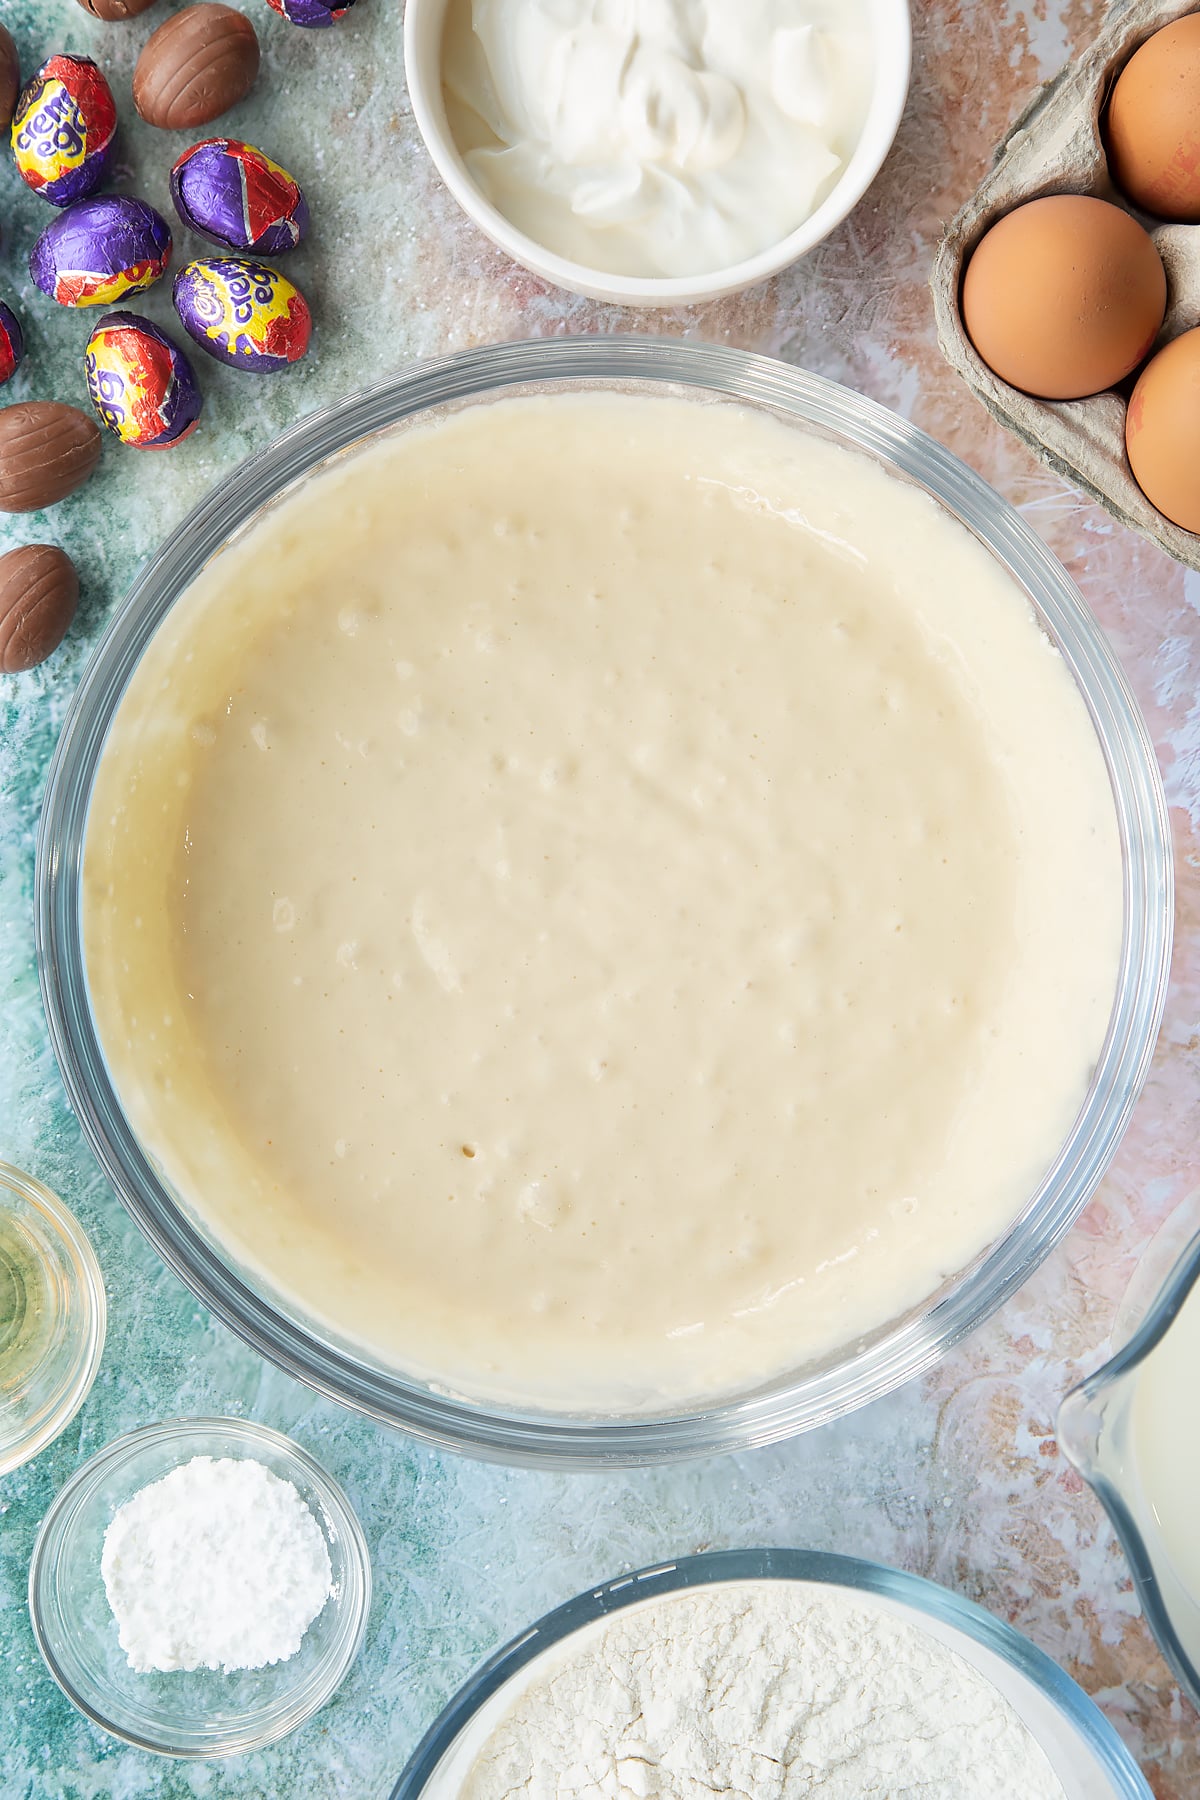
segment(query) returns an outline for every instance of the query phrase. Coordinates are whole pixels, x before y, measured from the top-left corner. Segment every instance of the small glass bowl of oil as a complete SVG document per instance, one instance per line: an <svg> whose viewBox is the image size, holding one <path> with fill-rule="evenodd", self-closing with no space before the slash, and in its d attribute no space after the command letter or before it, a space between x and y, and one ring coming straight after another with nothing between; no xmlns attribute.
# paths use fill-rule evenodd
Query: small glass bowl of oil
<svg viewBox="0 0 1200 1800"><path fill-rule="evenodd" d="M41 1183L0 1161L0 1477L32 1458L61 1433L83 1402L95 1377L104 1344L106 1316L105 1292L99 1265L88 1239L67 1207Z"/></svg>
<svg viewBox="0 0 1200 1800"><path fill-rule="evenodd" d="M1200 1192L1191 1195L1149 1246L1118 1317L1117 1338L1132 1329L1132 1335L1107 1363L1065 1396L1056 1429L1062 1449L1099 1498L1111 1520L1132 1573L1145 1618L1185 1694L1200 1711L1200 1437L1195 1410L1197 1372L1200 1368Z"/></svg>

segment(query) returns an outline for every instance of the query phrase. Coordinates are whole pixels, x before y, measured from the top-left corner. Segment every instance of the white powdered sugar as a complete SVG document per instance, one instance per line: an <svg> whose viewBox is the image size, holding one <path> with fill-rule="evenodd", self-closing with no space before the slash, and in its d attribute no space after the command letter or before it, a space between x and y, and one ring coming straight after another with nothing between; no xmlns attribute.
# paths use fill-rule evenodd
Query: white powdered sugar
<svg viewBox="0 0 1200 1800"><path fill-rule="evenodd" d="M461 1790L461 1800L709 1800L715 1795L764 1800L1064 1800L1064 1791L1044 1754L1006 1699L960 1656L926 1632L841 1590L789 1583L741 1583L631 1607L564 1646L556 1660L522 1692L489 1735Z"/></svg>
<svg viewBox="0 0 1200 1800"><path fill-rule="evenodd" d="M108 1602L118 1623L120 1644L135 1672L216 1669L227 1672L260 1668L292 1657L331 1593L332 1573L325 1538L297 1488L256 1460L195 1456L137 1493L116 1512L105 1535L101 1567Z"/></svg>

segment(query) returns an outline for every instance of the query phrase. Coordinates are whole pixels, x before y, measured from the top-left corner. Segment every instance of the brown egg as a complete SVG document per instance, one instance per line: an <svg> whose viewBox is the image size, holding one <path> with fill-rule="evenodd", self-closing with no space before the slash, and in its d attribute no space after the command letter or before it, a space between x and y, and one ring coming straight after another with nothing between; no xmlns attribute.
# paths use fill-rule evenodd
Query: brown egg
<svg viewBox="0 0 1200 1800"><path fill-rule="evenodd" d="M1189 531L1200 533L1200 328L1190 330L1168 344L1150 362L1140 376L1129 402L1126 424L1126 451L1135 478L1151 503L1171 521Z"/></svg>
<svg viewBox="0 0 1200 1800"><path fill-rule="evenodd" d="M1191 14L1158 31L1140 47L1121 72L1110 99L1105 131L1110 171L1117 186L1139 207L1166 220L1200 222L1200 14Z"/></svg>
<svg viewBox="0 0 1200 1800"><path fill-rule="evenodd" d="M1166 279L1162 262L1149 235L1127 212L1098 198L1063 195L1039 198L1002 217L982 238L967 265L961 301L964 324L981 358L1002 380L1034 396L1050 399L1081 398L1113 386L1134 370L1149 352L1166 310Z"/></svg>

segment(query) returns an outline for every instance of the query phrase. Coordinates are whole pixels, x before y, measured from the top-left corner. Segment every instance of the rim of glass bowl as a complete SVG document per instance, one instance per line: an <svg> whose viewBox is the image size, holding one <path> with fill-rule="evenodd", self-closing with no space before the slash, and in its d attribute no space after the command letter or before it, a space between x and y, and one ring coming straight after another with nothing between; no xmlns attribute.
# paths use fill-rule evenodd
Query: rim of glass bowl
<svg viewBox="0 0 1200 1800"><path fill-rule="evenodd" d="M1123 672L1064 567L1010 506L950 451L887 409L822 377L743 351L649 338L596 337L528 341L473 350L423 363L294 426L203 500L142 570L85 668L50 767L36 853L35 904L39 971L51 1038L69 1096L88 1141L121 1199L169 1266L225 1324L265 1356L317 1391L435 1444L497 1460L559 1466L645 1463L757 1446L787 1437L864 1405L928 1369L1019 1287L1073 1223L1110 1162L1150 1063L1166 990L1171 948L1173 877L1165 798L1149 734ZM88 1004L80 921L81 854L91 789L103 739L140 652L176 597L237 528L326 460L426 409L499 395L516 387L550 390L561 385L667 386L762 406L864 452L933 496L993 554L1029 596L1083 694L1108 765L1122 845L1125 922L1113 1013L1088 1095L1065 1144L1010 1230L932 1302L832 1366L791 1376L753 1395L666 1417L586 1417L474 1405L363 1363L284 1315L231 1271L171 1200L125 1120L108 1076Z"/></svg>
<svg viewBox="0 0 1200 1800"><path fill-rule="evenodd" d="M1133 1757L1096 1704L1054 1660L1003 1620L931 1580L889 1566L839 1554L780 1548L707 1552L644 1568L591 1589L549 1612L482 1662L443 1710L415 1749L392 1791L390 1800L420 1800L437 1766L485 1703L518 1673L576 1632L633 1604L716 1583L778 1580L805 1581L877 1595L950 1627L999 1656L1041 1692L1079 1733L1112 1783L1114 1800L1152 1800L1151 1792Z"/></svg>
<svg viewBox="0 0 1200 1800"><path fill-rule="evenodd" d="M69 1379L63 1381L49 1403L29 1424L28 1436L0 1448L0 1477L32 1460L61 1435L89 1394L101 1362L106 1337L107 1301L102 1272L94 1249L82 1226L60 1197L35 1178L0 1159L0 1186L18 1197L49 1221L72 1276L71 1306L78 1309L79 1353Z"/></svg>
<svg viewBox="0 0 1200 1800"><path fill-rule="evenodd" d="M181 1760L236 1756L266 1747L297 1730L330 1700L356 1660L365 1634L372 1596L372 1575L369 1548L359 1519L341 1487L304 1448L286 1435L252 1420L208 1416L170 1419L139 1427L111 1441L85 1463L56 1494L39 1528L30 1563L27 1592L30 1618L38 1649L59 1688L83 1715L114 1737L137 1748ZM342 1617L330 1660L312 1675L307 1688L281 1701L256 1731L240 1734L230 1726L219 1740L189 1743L170 1743L129 1723L117 1722L91 1698L82 1694L60 1664L47 1631L45 1588L57 1568L59 1547L102 1482L120 1465L132 1463L149 1447L178 1447L180 1463L191 1453L204 1454L198 1445L216 1434L241 1441L249 1455L265 1448L300 1474L319 1495L322 1507L334 1521L344 1547L345 1585L337 1604Z"/></svg>

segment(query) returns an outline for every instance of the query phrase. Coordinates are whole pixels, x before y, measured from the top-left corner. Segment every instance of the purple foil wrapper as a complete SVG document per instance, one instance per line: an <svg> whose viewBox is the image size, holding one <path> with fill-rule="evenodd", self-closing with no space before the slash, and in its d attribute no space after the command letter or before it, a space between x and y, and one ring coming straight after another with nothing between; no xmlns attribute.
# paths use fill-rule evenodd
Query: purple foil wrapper
<svg viewBox="0 0 1200 1800"><path fill-rule="evenodd" d="M296 25L311 28L324 28L334 24L350 10L356 0L268 0L268 4L281 16Z"/></svg>
<svg viewBox="0 0 1200 1800"><path fill-rule="evenodd" d="M181 220L192 229L229 249L277 255L295 247L305 235L309 221L308 208L299 185L287 171L255 147L238 140L215 138L196 144L179 158L171 173L171 196Z"/></svg>
<svg viewBox="0 0 1200 1800"><path fill-rule="evenodd" d="M162 276L171 257L172 237L165 220L145 202L127 197L107 196L78 202L53 221L39 237L30 256L30 273L41 291L67 307L111 304L128 294L145 290Z"/></svg>

